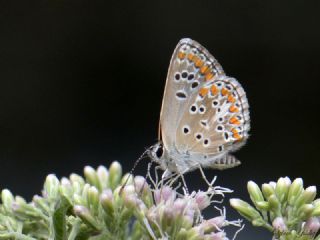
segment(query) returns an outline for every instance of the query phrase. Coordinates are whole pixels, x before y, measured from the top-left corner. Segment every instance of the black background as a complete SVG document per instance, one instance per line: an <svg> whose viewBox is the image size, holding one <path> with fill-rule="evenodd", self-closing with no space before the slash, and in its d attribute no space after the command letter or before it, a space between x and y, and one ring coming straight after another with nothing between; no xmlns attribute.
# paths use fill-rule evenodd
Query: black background
<svg viewBox="0 0 320 240"><path fill-rule="evenodd" d="M238 79L246 90L250 105L252 125L251 136L247 145L236 154L243 164L239 167L221 172L206 170L208 177L218 175L217 184L234 189L232 196L247 199L246 182L251 179L261 184L282 176L303 177L306 185L319 185L319 104L320 1L310 1L214 0L206 1L150 1L64 0L22 1L0 0L0 189L9 188L14 193L31 199L32 194L39 193L46 174L54 172L60 177L68 175L72 172L81 173L84 166L89 164L95 167L101 164L108 165L114 160L121 161L125 171L129 171L135 160L145 148L156 142L159 113L168 65L174 47L181 38L190 37L201 43L219 60L227 74ZM238 239L258 238L271 239L266 231L254 229L247 224L247 228L241 233ZM205 187L198 172L187 175L191 188ZM229 206L226 211L230 219L239 217ZM137 169L136 174L145 174L146 161Z"/></svg>

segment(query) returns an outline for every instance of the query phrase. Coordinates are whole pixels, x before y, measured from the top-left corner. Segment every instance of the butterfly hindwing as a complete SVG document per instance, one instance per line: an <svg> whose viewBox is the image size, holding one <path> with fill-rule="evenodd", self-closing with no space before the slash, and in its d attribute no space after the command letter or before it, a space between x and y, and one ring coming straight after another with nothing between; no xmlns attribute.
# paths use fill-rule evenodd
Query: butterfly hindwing
<svg viewBox="0 0 320 240"><path fill-rule="evenodd" d="M249 122L249 117L248 102L244 91L240 84L233 78L222 76L221 77L202 85L199 90L190 96L190 103L187 110L183 114L179 123L176 133L177 146L181 146L177 150L181 152L189 152L191 155L195 153L201 153L209 157L213 158L224 153L235 150L245 143L248 136L248 132L250 127Z"/></svg>

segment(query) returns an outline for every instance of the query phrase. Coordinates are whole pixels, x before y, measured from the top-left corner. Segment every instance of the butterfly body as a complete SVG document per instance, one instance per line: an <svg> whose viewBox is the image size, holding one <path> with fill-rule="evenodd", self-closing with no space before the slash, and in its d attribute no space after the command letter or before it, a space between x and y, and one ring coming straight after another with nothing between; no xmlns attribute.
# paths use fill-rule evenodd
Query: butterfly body
<svg viewBox="0 0 320 240"><path fill-rule="evenodd" d="M194 40L188 39L182 39L178 44L172 56L168 72L160 117L159 136L159 143L153 146L149 153L150 157L154 160L159 163L162 168L171 172L185 173L201 166L222 169L233 167L241 164L236 158L229 154L244 145L248 137L248 132L250 128L249 107L245 92L236 79L226 76L221 66L217 61L207 50Z"/></svg>

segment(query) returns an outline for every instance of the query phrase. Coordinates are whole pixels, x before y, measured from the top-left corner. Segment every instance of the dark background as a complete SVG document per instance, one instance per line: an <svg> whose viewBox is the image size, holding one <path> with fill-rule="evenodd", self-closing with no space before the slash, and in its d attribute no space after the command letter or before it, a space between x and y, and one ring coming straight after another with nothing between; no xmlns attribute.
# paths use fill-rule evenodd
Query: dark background
<svg viewBox="0 0 320 240"><path fill-rule="evenodd" d="M275 1L249 0L171 1L150 1L64 0L22 1L0 0L0 189L9 188L14 193L31 199L32 194L39 193L46 175L53 172L60 177L68 175L72 172L81 173L84 166L89 164L95 167L101 164L108 165L114 160L121 161L125 171L129 171L135 160L145 148L156 142L159 113L168 65L174 47L182 37L190 37L200 42L221 62L227 74L238 79L246 90L251 109L252 130L248 144L236 154L243 163L240 167L226 171L206 171L208 178L218 174L218 184L234 189L232 196L247 199L246 182L251 179L261 184L282 176L303 177L306 185L319 185L319 108L320 5L320 1ZM238 239L249 239L253 236L267 240L271 235L265 231L252 228L249 223ZM198 173L190 173L187 178L192 188L205 187ZM137 169L136 174L145 174L146 161ZM228 208L227 213L230 219L239 217L232 209Z"/></svg>

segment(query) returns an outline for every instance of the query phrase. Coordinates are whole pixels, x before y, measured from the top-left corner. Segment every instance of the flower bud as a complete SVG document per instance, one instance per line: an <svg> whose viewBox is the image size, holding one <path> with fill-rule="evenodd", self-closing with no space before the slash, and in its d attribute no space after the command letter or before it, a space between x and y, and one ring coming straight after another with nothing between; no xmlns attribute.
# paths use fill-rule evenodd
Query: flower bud
<svg viewBox="0 0 320 240"><path fill-rule="evenodd" d="M314 210L314 206L311 204L305 204L301 206L298 210L298 215L300 219L305 220L309 218L312 214Z"/></svg>
<svg viewBox="0 0 320 240"><path fill-rule="evenodd" d="M317 233L319 231L320 227L320 219L316 217L312 217L308 219L303 228L303 232L306 234L312 235Z"/></svg>
<svg viewBox="0 0 320 240"><path fill-rule="evenodd" d="M304 204L308 204L312 202L316 196L317 190L315 186L311 186L302 191L302 193L298 196L297 197L295 203L294 203L296 208L298 208L302 205Z"/></svg>
<svg viewBox="0 0 320 240"><path fill-rule="evenodd" d="M261 217L260 213L256 210L249 204L246 202L239 199L230 199L230 203L232 207L236 209L240 214L248 220L251 221L261 218Z"/></svg>
<svg viewBox="0 0 320 240"><path fill-rule="evenodd" d="M224 240L228 239L226 237L226 233L222 231L218 232L214 233L216 232L214 232L209 235L209 239L212 240Z"/></svg>
<svg viewBox="0 0 320 240"><path fill-rule="evenodd" d="M75 205L73 209L75 214L76 215L82 219L82 221L86 223L92 227L93 229L98 230L99 230L98 224L97 223L94 218L91 214L89 210L85 207L80 205Z"/></svg>
<svg viewBox="0 0 320 240"><path fill-rule="evenodd" d="M115 161L110 165L109 170L109 185L111 188L112 189L116 188L116 187L120 182L122 174L122 168L119 162Z"/></svg>
<svg viewBox="0 0 320 240"><path fill-rule="evenodd" d="M290 205L294 205L294 203L296 199L301 193L303 190L303 180L300 178L298 178L294 180L289 189L288 196L288 201Z"/></svg>
<svg viewBox="0 0 320 240"><path fill-rule="evenodd" d="M121 181L121 185L132 185L133 183L133 175L128 173L127 173L122 177Z"/></svg>
<svg viewBox="0 0 320 240"><path fill-rule="evenodd" d="M69 178L70 178L72 184L77 183L82 187L85 183L84 179L79 175L74 173L72 174L71 174Z"/></svg>
<svg viewBox="0 0 320 240"><path fill-rule="evenodd" d="M6 211L11 212L11 208L13 203L14 203L14 198L12 194L8 189L4 189L3 191L2 189L1 195L3 207L4 207Z"/></svg>
<svg viewBox="0 0 320 240"><path fill-rule="evenodd" d="M148 185L145 178L141 176L136 176L134 179L134 186L137 193L140 194L140 193L142 194L146 193L146 190L147 192L149 186Z"/></svg>
<svg viewBox="0 0 320 240"><path fill-rule="evenodd" d="M278 182L277 182L275 190L277 198L278 198L281 203L284 203L286 201L290 185L288 185L288 180L284 178L279 178Z"/></svg>
<svg viewBox="0 0 320 240"><path fill-rule="evenodd" d="M282 232L286 232L288 229L284 220L282 217L277 217L273 220L272 224L273 228L277 231Z"/></svg>
<svg viewBox="0 0 320 240"><path fill-rule="evenodd" d="M158 189L154 191L154 197L156 204L160 204L161 201L167 202L168 201L174 201L176 197L176 193L171 187L167 186L164 186L160 189Z"/></svg>
<svg viewBox="0 0 320 240"><path fill-rule="evenodd" d="M59 180L57 178L54 174L49 174L46 178L44 185L44 193L45 197L50 198L48 199L53 199L58 197L59 187Z"/></svg>
<svg viewBox="0 0 320 240"><path fill-rule="evenodd" d="M314 204L314 209L312 213L312 216L320 217L320 204Z"/></svg>
<svg viewBox="0 0 320 240"><path fill-rule="evenodd" d="M195 200L198 207L201 211L206 208L210 205L210 199L206 192L200 191L199 190L195 196Z"/></svg>
<svg viewBox="0 0 320 240"><path fill-rule="evenodd" d="M97 174L95 170L90 166L86 166L84 169L84 175L88 183L94 186L100 190L101 188L100 182Z"/></svg>
<svg viewBox="0 0 320 240"><path fill-rule="evenodd" d="M216 231L222 228L225 224L225 217L223 216L218 216L202 222L200 226L203 228L205 234L206 233L210 233L208 232Z"/></svg>
<svg viewBox="0 0 320 240"><path fill-rule="evenodd" d="M275 189L269 184L263 184L262 187L262 191L265 198L267 199L273 194L275 194Z"/></svg>
<svg viewBox="0 0 320 240"><path fill-rule="evenodd" d="M106 167L102 166L100 166L98 167L96 172L100 183L101 189L102 190L107 189L108 187L109 177L109 173Z"/></svg>
<svg viewBox="0 0 320 240"><path fill-rule="evenodd" d="M114 200L113 195L111 189L107 189L103 191L100 197L100 201L101 205L104 210L108 215L112 215L114 211L114 207L113 204Z"/></svg>
<svg viewBox="0 0 320 240"><path fill-rule="evenodd" d="M269 205L271 210L276 214L276 216L280 215L279 210L280 212L280 203L278 199L275 194L274 194L270 196L268 200Z"/></svg>
<svg viewBox="0 0 320 240"><path fill-rule="evenodd" d="M175 213L173 214L181 215L184 211L188 203L186 199L180 198L178 198L174 201L172 211Z"/></svg>
<svg viewBox="0 0 320 240"><path fill-rule="evenodd" d="M90 209L94 210L94 213L97 213L99 206L99 192L97 188L93 186L91 186L88 190L88 196L87 194L88 200L88 204L90 207Z"/></svg>
<svg viewBox="0 0 320 240"><path fill-rule="evenodd" d="M262 201L264 201L264 199L261 191L259 187L255 182L251 181L249 181L247 185L248 193L249 191L250 197L251 199L254 204L257 202Z"/></svg>

